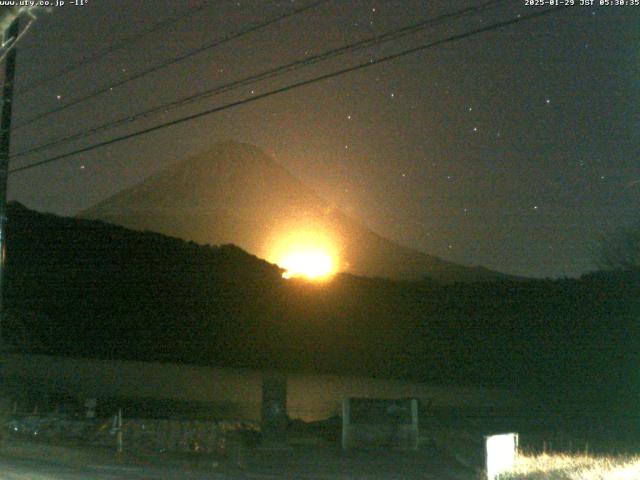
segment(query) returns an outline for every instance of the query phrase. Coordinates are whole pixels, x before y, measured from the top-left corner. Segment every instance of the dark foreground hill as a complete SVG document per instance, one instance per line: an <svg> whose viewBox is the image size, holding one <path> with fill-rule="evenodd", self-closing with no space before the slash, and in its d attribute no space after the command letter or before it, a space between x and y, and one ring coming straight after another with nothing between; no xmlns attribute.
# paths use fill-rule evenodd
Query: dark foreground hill
<svg viewBox="0 0 640 480"><path fill-rule="evenodd" d="M330 238L340 251L340 270L359 275L407 280L414 280L426 277L442 282L468 282L497 280L508 276L480 267L469 267L453 263L400 245L376 234L331 206L255 146L231 142L218 143L209 151L177 163L144 181L105 200L81 214L82 218L97 219L141 231L148 230L204 244L234 244L262 258L277 262L273 255L273 245L292 232L305 231Z"/></svg>
<svg viewBox="0 0 640 480"><path fill-rule="evenodd" d="M342 275L320 285L282 279L280 269L233 246L202 246L157 234L136 232L100 222L59 217L37 213L14 203L9 209L7 299L10 314L5 326L5 337L19 347L48 354L102 358L147 360L353 374L455 383L472 383L519 386L534 395L544 392L560 401L576 399L589 406L609 397L624 398L640 391L637 381L631 382L640 363L638 326L640 315L640 276L638 272L600 273L573 280L459 284L444 286L429 282L397 282Z"/></svg>

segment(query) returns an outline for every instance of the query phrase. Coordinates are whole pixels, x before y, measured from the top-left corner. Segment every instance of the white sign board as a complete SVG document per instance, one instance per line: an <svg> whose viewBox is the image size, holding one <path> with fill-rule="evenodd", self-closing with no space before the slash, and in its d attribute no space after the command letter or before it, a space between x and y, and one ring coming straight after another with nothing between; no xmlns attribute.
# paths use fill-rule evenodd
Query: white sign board
<svg viewBox="0 0 640 480"><path fill-rule="evenodd" d="M486 467L488 480L496 480L500 474L511 471L514 467L517 453L518 443L518 434L513 433L494 435L485 437L486 447Z"/></svg>

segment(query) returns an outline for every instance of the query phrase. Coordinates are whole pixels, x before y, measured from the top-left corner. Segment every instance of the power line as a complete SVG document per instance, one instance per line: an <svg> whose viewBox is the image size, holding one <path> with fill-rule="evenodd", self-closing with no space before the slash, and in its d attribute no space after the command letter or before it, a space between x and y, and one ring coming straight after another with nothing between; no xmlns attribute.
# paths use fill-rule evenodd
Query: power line
<svg viewBox="0 0 640 480"><path fill-rule="evenodd" d="M34 168L102 147L117 143L165 128L183 123L231 108L249 103L298 88L386 62L448 43L456 41L530 20L567 9L569 6L560 6L527 15L520 15L515 18L444 38L433 42L415 47L393 54L363 63L292 84L257 95L233 102L151 127L62 154L24 166L11 169L8 173L15 173Z"/></svg>
<svg viewBox="0 0 640 480"><path fill-rule="evenodd" d="M98 96L130 82L137 80L162 69L185 60L203 52L271 25L288 18L302 13L316 7L329 1L330 0L319 0L302 7L293 9L279 16L257 23L233 33L220 37L209 43L183 54L179 55L117 82L97 89L68 103L37 115L22 123L13 128L15 131L53 114L58 113L78 104Z"/></svg>
<svg viewBox="0 0 640 480"><path fill-rule="evenodd" d="M16 158L41 151L79 139L94 135L100 132L139 120L160 112L165 113L170 110L244 86L260 81L278 76L309 65L351 52L394 40L421 30L438 25L450 19L481 11L501 3L507 0L492 0L480 5L451 12L410 25L378 35L366 38L357 42L323 52L314 56L297 60L291 63L254 75L209 89L135 114L126 116L74 134L33 147L14 154L11 158Z"/></svg>
<svg viewBox="0 0 640 480"><path fill-rule="evenodd" d="M183 19L196 14L212 6L214 4L204 4L194 8L190 9L178 15L164 20L153 25L149 28L127 37L91 55L70 64L55 74L35 81L23 89L20 96L43 85L55 79L70 73L89 64L94 63L111 54L125 48L149 35L166 28L172 24L178 22Z"/></svg>

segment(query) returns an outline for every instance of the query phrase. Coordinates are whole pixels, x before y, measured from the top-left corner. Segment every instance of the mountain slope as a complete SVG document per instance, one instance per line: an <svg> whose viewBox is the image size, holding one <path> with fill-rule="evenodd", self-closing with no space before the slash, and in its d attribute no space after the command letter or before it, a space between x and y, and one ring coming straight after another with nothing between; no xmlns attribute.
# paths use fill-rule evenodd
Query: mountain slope
<svg viewBox="0 0 640 480"><path fill-rule="evenodd" d="M400 245L380 236L333 208L293 176L254 146L232 142L225 142L216 145L209 151L175 164L144 181L105 200L79 215L83 218L96 219L138 230L148 230L204 244L232 244L275 263L277 246L285 239L300 232L308 236L325 238L337 249L340 260L339 270L361 275L406 280L428 277L443 282L489 281L508 277L481 267L472 268L449 262Z"/></svg>

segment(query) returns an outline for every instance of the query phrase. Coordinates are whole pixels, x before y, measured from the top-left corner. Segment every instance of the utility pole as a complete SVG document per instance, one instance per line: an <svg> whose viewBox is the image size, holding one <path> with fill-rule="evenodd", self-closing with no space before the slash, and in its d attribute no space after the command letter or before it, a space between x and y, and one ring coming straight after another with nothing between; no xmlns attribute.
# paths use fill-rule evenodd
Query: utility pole
<svg viewBox="0 0 640 480"><path fill-rule="evenodd" d="M4 343L2 335L2 330L5 318L4 288L6 255L7 196L8 170L9 164L12 112L16 56L16 42L19 32L19 20L16 16L4 36L14 43L6 55L0 126L0 350L4 350Z"/></svg>

